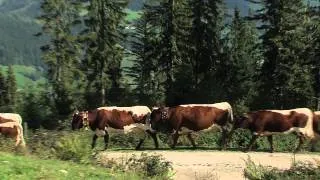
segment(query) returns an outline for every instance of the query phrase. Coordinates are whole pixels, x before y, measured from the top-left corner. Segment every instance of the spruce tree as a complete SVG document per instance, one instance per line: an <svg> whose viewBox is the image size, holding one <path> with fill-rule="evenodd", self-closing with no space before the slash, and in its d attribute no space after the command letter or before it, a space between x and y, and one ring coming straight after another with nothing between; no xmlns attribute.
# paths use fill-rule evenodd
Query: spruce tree
<svg viewBox="0 0 320 180"><path fill-rule="evenodd" d="M193 76L195 85L195 92L193 93L199 101L204 102L212 102L220 100L222 96L223 91L221 87L220 79L224 79L219 77L219 71L223 68L219 68L219 67L223 61L222 46L222 31L224 27L224 4L222 0L202 1L195 0L191 0L190 5L192 13L192 26L190 39L190 43L189 45L193 48L190 52Z"/></svg>
<svg viewBox="0 0 320 180"><path fill-rule="evenodd" d="M81 73L79 70L80 45L77 41L77 37L74 33L74 26L79 23L79 11L80 3L76 0L69 1L57 0L46 0L41 3L42 14L38 18L42 24L42 32L37 35L44 33L50 38L50 42L46 45L42 46L43 56L42 58L47 66L48 70L47 76L49 81L52 86L52 90L53 98L58 114L65 116L72 112L74 107L74 103L79 99L80 92L78 87L81 82Z"/></svg>
<svg viewBox="0 0 320 180"><path fill-rule="evenodd" d="M228 55L224 66L227 70L227 74L225 74L224 78L226 82L224 88L229 97L229 101L233 104L236 104L236 108L248 109L256 95L256 82L255 78L257 74L256 71L258 69L258 65L262 58L261 53L259 46L259 40L258 33L255 27L255 23L247 21L244 17L240 17L240 13L237 7L234 11L234 15L229 31L227 35L225 47Z"/></svg>
<svg viewBox="0 0 320 180"><path fill-rule="evenodd" d="M262 23L259 28L266 32L261 36L264 52L264 58L260 76L261 86L259 87L260 93L258 102L260 102L259 106L265 108L273 108L284 109L298 107L306 107L310 105L310 99L313 95L311 70L310 66L306 63L306 59L303 54L307 43L307 40L305 32L305 19L306 18L304 1L300 0L284 0L280 1L266 0L259 2L263 9L258 11L252 18L261 21Z"/></svg>
<svg viewBox="0 0 320 180"><path fill-rule="evenodd" d="M308 3L308 9L307 14L308 12L307 21L307 28L306 32L308 39L308 43L304 53L304 57L308 57L310 65L312 66L312 72L314 80L315 100L317 101L313 104L316 105L316 110L320 110L320 60L319 62L320 56L320 1L317 6L312 6Z"/></svg>
<svg viewBox="0 0 320 180"><path fill-rule="evenodd" d="M6 83L6 79L3 73L2 72L1 68L0 71L0 108L1 112L3 108L4 109L5 104L6 106L7 90Z"/></svg>
<svg viewBox="0 0 320 180"><path fill-rule="evenodd" d="M134 86L133 92L138 102L141 103L152 106L152 105L159 104L164 101L164 91L161 87L159 76L157 76L157 63L155 55L157 52L157 45L159 41L159 37L157 27L152 25L152 21L153 15L152 6L147 2L143 5L142 13L143 13L139 20L135 24L136 29L132 35L131 42L132 56L136 58L133 61L133 66L127 70L128 74L133 78Z"/></svg>
<svg viewBox="0 0 320 180"><path fill-rule="evenodd" d="M124 10L128 2L124 0L93 0L89 1L86 1L88 14L85 17L85 29L83 32L83 44L86 52L84 62L83 60L84 70L88 80L87 89L87 98L88 104L96 106L106 105L106 99L109 102L116 102L121 99L121 94L118 93L121 87L121 69L120 67L123 56L123 52L124 50L121 44L123 38L122 27L125 15Z"/></svg>
<svg viewBox="0 0 320 180"><path fill-rule="evenodd" d="M15 112L16 107L17 93L17 87L16 80L13 68L11 65L8 68L6 84L7 90L6 88L7 94L7 102L8 112Z"/></svg>

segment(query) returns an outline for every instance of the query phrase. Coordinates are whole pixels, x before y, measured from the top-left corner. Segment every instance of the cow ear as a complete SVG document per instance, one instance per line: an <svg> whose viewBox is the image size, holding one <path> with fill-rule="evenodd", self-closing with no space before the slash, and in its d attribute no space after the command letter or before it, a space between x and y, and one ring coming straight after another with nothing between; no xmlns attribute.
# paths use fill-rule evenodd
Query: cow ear
<svg viewBox="0 0 320 180"><path fill-rule="evenodd" d="M250 118L249 117L247 113L243 113L243 115L242 116L246 118Z"/></svg>

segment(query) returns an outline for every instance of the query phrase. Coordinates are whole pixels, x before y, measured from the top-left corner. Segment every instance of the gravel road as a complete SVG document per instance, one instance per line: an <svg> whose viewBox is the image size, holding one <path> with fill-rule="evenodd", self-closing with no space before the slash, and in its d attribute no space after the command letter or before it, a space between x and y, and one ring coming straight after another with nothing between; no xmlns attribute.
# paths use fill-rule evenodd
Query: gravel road
<svg viewBox="0 0 320 180"><path fill-rule="evenodd" d="M245 166L245 161L250 156L252 160L256 163L260 164L284 169L289 168L294 158L293 154L287 153L275 153L255 152L245 153L241 152L221 151L142 151L151 154L161 154L164 158L173 163L173 167L175 172L174 178L178 180L190 180L197 179L195 180L214 179L229 180L244 179L243 174L243 170ZM135 154L139 155L141 151L119 152L107 151L102 153L109 158L119 159L128 158L131 154ZM296 154L295 159L297 161L306 161L315 162L315 158L320 161L320 155L316 154Z"/></svg>

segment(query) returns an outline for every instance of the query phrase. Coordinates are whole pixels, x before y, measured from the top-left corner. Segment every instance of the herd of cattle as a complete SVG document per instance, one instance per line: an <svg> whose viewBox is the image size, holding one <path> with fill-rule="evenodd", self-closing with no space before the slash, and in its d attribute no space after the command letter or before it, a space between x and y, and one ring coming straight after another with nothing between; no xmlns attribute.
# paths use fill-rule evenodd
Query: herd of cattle
<svg viewBox="0 0 320 180"><path fill-rule="evenodd" d="M281 134L295 133L299 139L299 144L295 151L299 150L305 139L310 139L312 144L312 150L314 150L314 145L320 138L320 126L319 128L320 115L319 111L314 112L307 108L300 108L288 110L263 110L245 113L244 115L234 117L231 105L226 102L211 104L189 104L172 107L165 107L153 108L152 112L147 106L120 107L115 106L107 107L102 107L89 111L76 112L73 116L72 123L72 129L89 128L95 132L92 141L92 148L94 147L99 136L104 136L105 148L107 148L109 139L109 132L113 129L123 130L125 133L132 132L136 132L140 134L140 141L136 148L139 149L148 134L154 139L155 148L158 148L158 143L156 133L160 132L172 135L172 143L171 148L174 148L180 135L186 135L194 148L196 145L192 137L192 132L209 131L215 129L219 129L222 133L220 144L222 149L226 149L229 140L236 129L241 128L249 129L252 133L252 138L249 145L245 151L250 151L259 136L267 136L270 144L270 152L274 152L272 134Z"/></svg>
<svg viewBox="0 0 320 180"><path fill-rule="evenodd" d="M89 128L95 132L92 141L92 148L95 147L96 141L99 136L104 136L105 148L107 148L109 139L109 133L113 130L123 131L125 133L133 132L138 134L140 140L135 149L139 149L148 135L154 140L155 148L159 147L156 134L159 132L173 135L171 148L174 148L180 135L186 135L193 147L197 147L192 137L192 133L203 131L210 131L218 128L222 133L220 144L222 149L226 149L228 143L234 131L239 128L249 129L252 133L252 138L246 151L250 151L257 138L263 136L267 136L270 144L270 152L274 152L272 134L284 134L293 133L297 135L299 143L295 151L299 150L305 139L311 140L312 146L312 150L314 150L314 145L320 138L320 111L314 112L307 108L301 108L286 110L262 110L251 112L238 116L234 116L231 105L226 102L211 104L189 104L170 107L161 107L150 109L146 106L118 107L119 106L100 107L96 109L88 111L74 112L71 124L73 130L84 128ZM23 136L23 129L21 123L22 120L19 114L5 113L0 113L0 133L16 139L16 145L26 146Z"/></svg>

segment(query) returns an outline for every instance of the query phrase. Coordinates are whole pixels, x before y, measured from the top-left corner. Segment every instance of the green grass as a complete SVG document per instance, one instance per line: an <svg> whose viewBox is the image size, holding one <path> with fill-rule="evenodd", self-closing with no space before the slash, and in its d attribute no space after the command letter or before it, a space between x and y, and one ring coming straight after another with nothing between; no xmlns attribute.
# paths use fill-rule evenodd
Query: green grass
<svg viewBox="0 0 320 180"><path fill-rule="evenodd" d="M82 165L74 163L55 160L42 160L35 157L17 156L8 153L0 152L0 172L2 180L29 179L112 179L119 179L123 178L123 174L113 174L105 168L97 167L89 165Z"/></svg>
<svg viewBox="0 0 320 180"><path fill-rule="evenodd" d="M45 79L43 73L38 70L34 67L32 66L14 65L13 66L14 71L18 86L19 89L23 89L27 86L32 84L41 83L45 82ZM0 65L0 72L1 70L4 75L5 73L6 75L8 66L6 66Z"/></svg>
<svg viewBox="0 0 320 180"><path fill-rule="evenodd" d="M127 14L126 19L125 17L126 20L131 22L132 21L137 19L141 17L141 12L139 11L135 11L128 9L125 10L125 11Z"/></svg>

